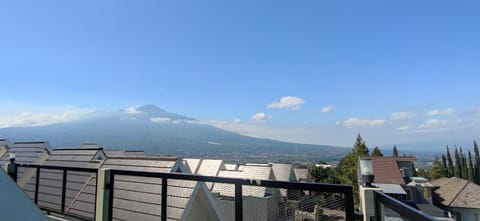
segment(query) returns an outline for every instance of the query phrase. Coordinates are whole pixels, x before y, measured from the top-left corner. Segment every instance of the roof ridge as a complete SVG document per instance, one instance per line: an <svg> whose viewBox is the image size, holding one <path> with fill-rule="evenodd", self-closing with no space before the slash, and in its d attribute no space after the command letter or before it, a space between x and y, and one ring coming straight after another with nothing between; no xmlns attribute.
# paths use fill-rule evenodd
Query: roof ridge
<svg viewBox="0 0 480 221"><path fill-rule="evenodd" d="M460 191L458 191L454 198L453 198L449 204L449 208L453 203L463 191L471 181L469 180L467 180L467 181L463 187L462 187ZM457 178L456 176L455 178Z"/></svg>
<svg viewBox="0 0 480 221"><path fill-rule="evenodd" d="M149 160L170 161L175 161L180 158L175 157L161 156L152 156L148 155L146 156L115 156L109 157L106 159L120 159L137 160Z"/></svg>
<svg viewBox="0 0 480 221"><path fill-rule="evenodd" d="M53 150L103 150L103 148L101 147L90 147L86 148L82 147L73 147L71 148L65 147L63 148L53 148Z"/></svg>
<svg viewBox="0 0 480 221"><path fill-rule="evenodd" d="M48 143L48 141L17 141L13 143L16 144L26 144L41 143Z"/></svg>

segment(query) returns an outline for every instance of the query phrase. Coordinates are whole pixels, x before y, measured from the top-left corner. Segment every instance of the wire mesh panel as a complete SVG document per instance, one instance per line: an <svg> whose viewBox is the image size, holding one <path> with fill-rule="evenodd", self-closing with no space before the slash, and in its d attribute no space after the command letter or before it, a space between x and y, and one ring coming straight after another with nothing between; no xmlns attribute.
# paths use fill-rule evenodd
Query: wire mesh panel
<svg viewBox="0 0 480 221"><path fill-rule="evenodd" d="M160 220L161 214L162 178L160 178L120 175L114 175L114 182L112 212L112 220L126 221L129 220Z"/></svg>
<svg viewBox="0 0 480 221"><path fill-rule="evenodd" d="M250 193L244 194L243 197L244 220L259 220L298 221L341 220L346 220L345 201L343 194L337 193L316 192L307 190L275 188L271 187L262 187L252 186L251 189L244 185L244 189L250 189Z"/></svg>
<svg viewBox="0 0 480 221"><path fill-rule="evenodd" d="M235 202L236 204L235 191L235 185L226 183L212 183L210 191L212 198L214 201L213 205L217 208L219 216L222 220L228 221L232 221L236 220L236 216L235 211L236 207ZM247 214L244 208L242 215L244 218ZM208 184L207 187L208 189Z"/></svg>
<svg viewBox="0 0 480 221"><path fill-rule="evenodd" d="M399 213L390 208L385 206L382 203L381 207L382 207L383 216L383 220L386 221L416 221L414 220L410 220L401 216Z"/></svg>

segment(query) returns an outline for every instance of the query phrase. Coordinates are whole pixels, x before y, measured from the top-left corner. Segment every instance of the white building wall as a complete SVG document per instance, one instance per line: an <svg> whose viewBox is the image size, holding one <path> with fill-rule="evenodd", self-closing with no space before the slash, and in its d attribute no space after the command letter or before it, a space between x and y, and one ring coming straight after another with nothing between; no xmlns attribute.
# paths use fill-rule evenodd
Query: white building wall
<svg viewBox="0 0 480 221"><path fill-rule="evenodd" d="M456 220L458 221L480 221L480 209L469 209L455 208L451 208L455 215L455 213L460 213L461 218Z"/></svg>

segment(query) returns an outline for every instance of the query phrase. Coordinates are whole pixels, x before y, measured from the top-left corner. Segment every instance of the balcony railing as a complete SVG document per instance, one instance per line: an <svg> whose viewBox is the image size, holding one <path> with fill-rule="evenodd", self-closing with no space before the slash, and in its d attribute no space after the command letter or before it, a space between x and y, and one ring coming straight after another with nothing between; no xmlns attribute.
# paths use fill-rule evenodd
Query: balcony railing
<svg viewBox="0 0 480 221"><path fill-rule="evenodd" d="M94 220L98 213L104 213L101 220L112 220L115 194L115 182L118 176L124 176L162 179L158 187L161 193L169 193L169 181L174 180L195 181L209 183L222 183L234 186L234 209L233 214L236 221L244 220L244 206L245 202L244 187L249 186L271 188L284 190L285 193L289 193L286 197L294 201L299 198L291 197L290 190L297 190L310 195L312 199L317 199L311 204L304 207L316 208L320 206L327 210L332 208L342 212L340 217L333 217L314 215L306 209L297 207L294 213L284 212L282 216L278 216L274 220L352 220L362 218L354 215L353 192L352 186L342 185L307 183L264 180L257 180L195 175L191 174L150 172L119 170L108 170L108 181L103 188L108 197L107 202L102 204L108 208L97 208L97 197L99 170L94 168L86 168L28 164L13 164L13 168L9 170L9 175L16 181L19 167L35 169L35 175L26 185L30 184L34 187L30 195L35 203L48 212L57 213L85 220ZM381 192L374 191L375 221L391 220L434 221L435 218ZM69 180L70 176L79 176L79 172L91 177L90 182L96 188L92 191L94 208L91 212L95 216L89 217L83 216L66 211L68 183L79 181ZM49 197L48 193L40 191L41 179L48 182L41 184L48 187L55 187L60 191L54 194L59 200L57 209L40 203L46 201L41 197ZM167 220L168 194L160 194L161 202L160 220ZM42 172L49 172L51 177L52 171L57 171L59 185L51 185L52 178L43 177Z"/></svg>
<svg viewBox="0 0 480 221"><path fill-rule="evenodd" d="M169 182L173 180L193 181L209 183L233 185L234 195L233 199L234 201L234 220L239 221L244 220L245 198L244 191L248 188L253 187L270 188L287 193L284 198L286 202L295 204L294 206L286 205L282 213L278 216L273 220L344 220L353 221L355 218L354 209L353 190L352 186L344 185L325 184L261 180L243 179L176 173L169 173L117 170L113 170L107 169L108 173L103 170L87 168L53 166L29 164L14 164L15 169L10 171L9 175L14 179L18 178L16 172L18 167L36 168L36 173L33 191L32 199L44 210L61 214L68 216L80 218L84 220L93 220L97 217L103 217L98 220L112 220L114 203L116 182L119 176L126 176L142 178L151 178L161 179L161 183L158 187L161 193L168 193L169 189ZM89 182L95 186L94 194L95 200L91 217L83 216L66 211L67 204L66 200L69 196L69 182L78 182L74 180L69 180L69 177L80 176L76 173L91 174ZM60 207L54 208L47 206L41 206L42 197L51 197L46 193L41 191L39 186L48 184L43 184L42 171L60 171L57 175L61 179L57 180L61 185L53 185L61 190L61 193L56 195L60 200ZM167 198L167 194L160 194L161 200L160 220L167 220L167 208L169 205ZM108 177L108 182L101 186L99 182L100 173ZM97 197L97 192L101 188L103 196L108 196L103 202L96 202L102 197ZM293 190L296 190L296 196L291 197ZM102 216L97 215L102 212Z"/></svg>
<svg viewBox="0 0 480 221"><path fill-rule="evenodd" d="M93 168L71 167L56 166L50 165L26 164L15 164L15 168L12 173L9 174L16 182L17 178L18 167L35 169L35 176L30 179L28 183L26 183L24 187L28 185L33 185L35 189L31 190L23 189L27 194L31 196L33 200L39 207L48 212L63 214L81 219L85 219L88 217L83 217L78 215L69 213L65 211L67 205L66 204L68 184L75 181L69 181L69 176L78 176L80 172L85 176L91 176L92 173L96 181L98 178L98 169ZM44 177L51 183L43 185L46 188L54 188L61 191L52 193L40 190L40 179L42 179L42 172L44 176L48 173L49 175L53 174L58 175L58 179L53 179L50 177ZM60 199L59 205L56 209L54 206L41 204L46 201L42 198L47 196L47 195L56 197ZM95 197L93 202L96 207L96 187L95 190ZM52 184L52 181L57 181L56 184ZM41 197L38 195L42 193ZM34 180L33 184L31 182Z"/></svg>
<svg viewBox="0 0 480 221"><path fill-rule="evenodd" d="M414 208L413 208L406 204L384 193L379 191L374 191L375 213L375 221L403 220L408 221L436 221L436 219L428 214Z"/></svg>

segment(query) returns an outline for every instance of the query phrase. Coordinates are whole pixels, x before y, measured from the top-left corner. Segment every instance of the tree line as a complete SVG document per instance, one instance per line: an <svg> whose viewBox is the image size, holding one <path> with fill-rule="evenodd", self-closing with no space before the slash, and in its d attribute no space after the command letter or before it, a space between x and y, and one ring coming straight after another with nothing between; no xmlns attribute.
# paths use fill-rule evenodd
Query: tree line
<svg viewBox="0 0 480 221"><path fill-rule="evenodd" d="M449 146L446 147L446 154L442 154L441 160L437 156L434 160L432 169L429 175L431 179L436 179L442 177L456 177L465 179L473 181L478 184L480 184L480 156L478 146L475 140L473 149L474 155L473 157L470 149L468 152L463 151L462 147L455 146L454 156L453 158Z"/></svg>
<svg viewBox="0 0 480 221"><path fill-rule="evenodd" d="M327 168L317 167L312 167L310 171L312 179L316 182L321 183L344 184L352 185L354 189L354 193L355 201L358 202L358 182L357 175L358 161L359 157L366 157L371 156L382 157L384 156L378 147L374 148L371 154L363 139L360 134L358 134L355 143L351 152L349 153L341 160L336 168L332 168L328 167ZM398 151L396 146L394 146L392 157L399 157Z"/></svg>

